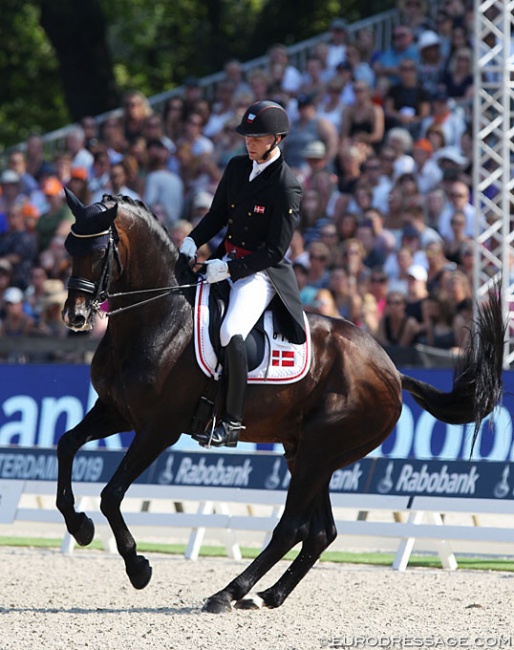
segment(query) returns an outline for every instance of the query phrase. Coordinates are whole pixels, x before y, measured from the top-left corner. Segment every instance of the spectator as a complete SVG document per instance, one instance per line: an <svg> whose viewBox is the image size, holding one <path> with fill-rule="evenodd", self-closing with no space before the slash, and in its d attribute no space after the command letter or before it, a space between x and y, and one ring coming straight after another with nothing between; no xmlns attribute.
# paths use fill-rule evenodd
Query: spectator
<svg viewBox="0 0 514 650"><path fill-rule="evenodd" d="M440 349L451 350L456 347L455 333L453 323L454 323L455 313L453 308L445 293L439 288L431 291L426 300L424 306L424 334L420 341L425 344Z"/></svg>
<svg viewBox="0 0 514 650"><path fill-rule="evenodd" d="M170 226L180 219L182 215L184 200L184 185L182 179L176 174L167 169L167 163L169 151L161 140L153 140L147 143L148 163L148 173L146 177L143 200L152 210L156 210L158 205L164 211L166 223Z"/></svg>
<svg viewBox="0 0 514 650"><path fill-rule="evenodd" d="M372 269L383 264L385 260L385 253L378 247L375 238L373 223L370 219L360 219L357 225L356 238L361 242L364 249L364 253L363 264L367 267Z"/></svg>
<svg viewBox="0 0 514 650"><path fill-rule="evenodd" d="M44 250L40 252L39 259L39 263L45 270L50 279L59 279L63 281L71 274L70 266L71 262L70 257L67 252L64 245L66 237L59 235L54 235L49 244Z"/></svg>
<svg viewBox="0 0 514 650"><path fill-rule="evenodd" d="M403 60L408 58L417 62L419 59L417 48L414 42L414 36L412 30L408 26L398 25L393 29L393 42L375 61L373 67L375 74L379 77L386 77L390 84L399 83L399 65Z"/></svg>
<svg viewBox="0 0 514 650"><path fill-rule="evenodd" d="M465 251L472 249L473 238L466 234L466 216L463 210L457 210L452 215L450 223L452 234L451 238L447 238L444 242L444 249L446 257L451 261L460 266L463 262L462 256Z"/></svg>
<svg viewBox="0 0 514 650"><path fill-rule="evenodd" d="M283 152L286 162L295 170L300 171L305 167L306 163L303 153L308 144L315 141L322 141L326 148L326 159L330 163L336 155L338 143L338 133L332 122L317 115L316 107L313 96L308 95L299 95L297 99L299 116L292 124L288 136L284 142Z"/></svg>
<svg viewBox="0 0 514 650"><path fill-rule="evenodd" d="M94 203L101 202L102 197L105 193L115 195L122 195L127 196L135 200L140 200L141 196L132 190L127 185L127 177L123 161L112 165L110 169L108 185L98 192L93 195L91 201Z"/></svg>
<svg viewBox="0 0 514 650"><path fill-rule="evenodd" d="M393 172L393 179L395 180L403 174L412 173L415 168L415 163L410 153L412 149L413 139L408 130L402 127L396 127L389 130L386 135L385 141L392 149L394 153Z"/></svg>
<svg viewBox="0 0 514 650"><path fill-rule="evenodd" d="M368 281L367 291L366 293L371 294L375 300L379 317L383 316L386 306L386 301L389 289L389 278L384 271L382 266L377 266L371 269L372 271Z"/></svg>
<svg viewBox="0 0 514 650"><path fill-rule="evenodd" d="M95 118L91 116L84 116L79 123L84 132L85 138L85 147L89 152L93 153L99 143L99 139L98 126Z"/></svg>
<svg viewBox="0 0 514 650"><path fill-rule="evenodd" d="M11 286L4 291L3 300L5 311L5 315L0 325L0 337L5 338L21 337L28 336L33 332L34 324L32 320L24 311L24 296L22 290L17 287ZM5 355L3 360L8 363L27 363L29 358L21 349Z"/></svg>
<svg viewBox="0 0 514 650"><path fill-rule="evenodd" d="M303 265L308 271L309 263L309 256L308 252L305 248L304 238L302 232L298 227L293 231L293 236L286 257L293 264L298 263Z"/></svg>
<svg viewBox="0 0 514 650"><path fill-rule="evenodd" d="M6 290L10 287L11 283L12 270L12 266L8 260L0 258L0 323L4 319L6 314L4 298Z"/></svg>
<svg viewBox="0 0 514 650"><path fill-rule="evenodd" d="M32 175L28 173L26 157L23 151L19 150L14 150L9 155L7 165L8 169L12 170L18 174L20 179L20 192L29 198L34 191L38 188L38 183Z"/></svg>
<svg viewBox="0 0 514 650"><path fill-rule="evenodd" d="M372 270L364 264L365 250L360 240L356 238L351 238L342 242L341 246L342 260L342 265L344 269L348 274L350 283L355 285L359 294L363 296L366 292L367 282Z"/></svg>
<svg viewBox="0 0 514 650"><path fill-rule="evenodd" d="M387 294L386 305L382 316L379 322L376 338L381 345L385 347L392 346L400 346L404 347L413 345L419 332L420 328L416 319L407 313L407 305L405 295L399 292L392 291Z"/></svg>
<svg viewBox="0 0 514 650"><path fill-rule="evenodd" d="M223 66L223 70L225 75L225 79L232 85L232 90L234 99L242 95L246 96L252 92L249 84L245 80L242 66L240 60L232 58L226 61ZM246 98L245 101L245 106L246 105Z"/></svg>
<svg viewBox="0 0 514 650"><path fill-rule="evenodd" d="M425 254L428 262L427 275L427 289L429 293L435 291L442 289L442 283L444 274L450 270L452 271L456 268L456 264L449 261L445 256L442 241L433 241L425 246Z"/></svg>
<svg viewBox="0 0 514 650"><path fill-rule="evenodd" d="M364 161L365 157L361 149L354 144L348 144L342 141L336 158L334 164L334 170L338 179L338 189L341 194L344 195L345 205L343 209L345 210L352 196L361 177L361 165Z"/></svg>
<svg viewBox="0 0 514 650"><path fill-rule="evenodd" d="M328 43L327 66L330 70L335 71L336 65L346 60L346 52L348 36L346 21L340 18L336 18L331 22L329 30L330 36Z"/></svg>
<svg viewBox="0 0 514 650"><path fill-rule="evenodd" d="M408 287L407 294L406 313L410 316L414 317L420 326L420 334L422 331L422 326L424 322L423 310L423 306L428 296L427 283L427 272L424 266L418 264L414 264L407 270Z"/></svg>
<svg viewBox="0 0 514 650"><path fill-rule="evenodd" d="M105 146L108 153L111 164L121 162L128 148L128 142L124 134L124 129L122 121L117 117L113 116L109 116L103 123L101 131L101 141Z"/></svg>
<svg viewBox="0 0 514 650"><path fill-rule="evenodd" d="M453 323L453 327L455 343L454 352L460 353L468 348L473 324L473 300L470 298L461 302L456 308Z"/></svg>
<svg viewBox="0 0 514 650"><path fill-rule="evenodd" d="M328 287L330 275L327 267L329 259L330 251L326 245L318 241L314 241L308 246L309 260L309 270L307 284L309 286L318 289Z"/></svg>
<svg viewBox="0 0 514 650"><path fill-rule="evenodd" d="M328 265L333 268L339 256L338 246L339 244L339 239L337 229L335 223L331 222L327 222L320 226L318 236L319 240L327 246L330 252Z"/></svg>
<svg viewBox="0 0 514 650"><path fill-rule="evenodd" d="M355 103L344 108L341 132L342 139L348 139L352 142L356 143L361 142L376 148L382 142L384 135L384 111L382 107L375 104L372 100L370 87L363 81L356 81L353 86L355 97Z"/></svg>
<svg viewBox="0 0 514 650"><path fill-rule="evenodd" d="M436 243L442 247L443 243L443 240L440 234L434 229L427 225L425 218L424 208L419 204L417 205L406 206L403 213L405 227L412 226L417 232L420 239L420 245L424 250L430 243Z"/></svg>
<svg viewBox="0 0 514 650"><path fill-rule="evenodd" d="M337 186L337 177L328 167L326 155L326 148L323 142L319 141L313 141L308 144L302 153L306 163L304 170L303 177L300 178L304 191L308 189L314 189L318 191L321 201L323 211L325 213L330 199Z"/></svg>
<svg viewBox="0 0 514 650"><path fill-rule="evenodd" d="M444 60L448 61L450 57L452 45L451 42L451 38L453 30L453 21L449 13L443 8L439 8L435 17L435 30L439 37L441 53Z"/></svg>
<svg viewBox="0 0 514 650"><path fill-rule="evenodd" d="M446 138L442 126L436 123L432 123L426 130L425 133L424 138L428 140L432 146L434 161L438 152L446 146Z"/></svg>
<svg viewBox="0 0 514 650"><path fill-rule="evenodd" d="M474 243L471 239L461 244L459 253L454 260L457 264L457 269L465 274L471 284L473 283L475 259Z"/></svg>
<svg viewBox="0 0 514 650"><path fill-rule="evenodd" d="M323 76L323 65L321 60L317 57L313 55L310 55L305 62L305 68L302 74L302 82L299 89L299 93L312 95L317 106L325 93L326 80Z"/></svg>
<svg viewBox="0 0 514 650"><path fill-rule="evenodd" d="M399 186L396 182L392 187L387 197L387 208L385 214L385 227L393 233L399 244L404 224L403 213L404 203L404 199ZM387 152L385 155L392 160L394 154ZM384 155L383 151L381 158L383 159Z"/></svg>
<svg viewBox="0 0 514 650"><path fill-rule="evenodd" d="M470 237L474 237L475 219L476 212L475 208L470 201L471 196L470 189L466 183L460 180L456 180L450 184L449 201L449 205L444 208L439 216L438 227L438 231L445 240L451 241L453 235L451 227L451 220L453 215L457 212L464 213L466 220L465 234Z"/></svg>
<svg viewBox="0 0 514 650"><path fill-rule="evenodd" d="M204 135L217 143L225 125L231 118L235 118L234 92L234 84L230 81L225 79L218 82L216 89L216 93L210 116L203 130Z"/></svg>
<svg viewBox="0 0 514 650"><path fill-rule="evenodd" d="M418 45L420 60L418 66L419 75L423 89L427 92L430 98L434 97L441 89L441 82L444 71L445 60L442 55L440 47L440 40L437 33L431 30L427 30L422 33L419 38Z"/></svg>
<svg viewBox="0 0 514 650"><path fill-rule="evenodd" d="M380 252L384 261L396 248L396 238L393 232L389 230L385 227L385 218L383 213L375 207L369 207L363 214L365 220L369 220L372 224L375 242L375 246Z"/></svg>
<svg viewBox="0 0 514 650"><path fill-rule="evenodd" d="M37 243L35 235L25 230L25 223L22 211L22 205L14 205L9 208L7 215L8 228L6 232L0 235L0 260L7 260L12 267L11 284L23 290L27 288L32 267L35 262L37 253Z"/></svg>
<svg viewBox="0 0 514 650"><path fill-rule="evenodd" d="M359 322L361 313L362 299L357 289L357 285L354 279L350 278L347 272L341 266L336 266L331 270L330 275L329 287L334 299L339 315L355 324Z"/></svg>
<svg viewBox="0 0 514 650"><path fill-rule="evenodd" d="M421 127L421 137L427 137L429 140L428 130L432 125L436 124L442 128L444 135L446 146L459 146L461 138L466 128L465 120L459 112L451 110L448 101L448 93L446 91L435 94L433 97L431 114L423 120Z"/></svg>
<svg viewBox="0 0 514 650"><path fill-rule="evenodd" d="M86 136L82 126L75 126L66 133L64 140L66 152L71 156L71 167L78 167L85 168L89 174L93 163L93 155L86 147Z"/></svg>
<svg viewBox="0 0 514 650"><path fill-rule="evenodd" d="M425 198L425 218L427 225L437 230L440 216L445 206L449 204L446 191L439 185L428 193Z"/></svg>
<svg viewBox="0 0 514 650"><path fill-rule="evenodd" d="M48 275L45 269L39 265L34 265L31 270L29 284L25 292L25 311L33 320L36 326L39 322L41 313L43 309L42 300L43 299L45 282L48 278Z"/></svg>
<svg viewBox="0 0 514 650"><path fill-rule="evenodd" d="M88 181L88 171L82 167L73 167L71 170L71 175L69 180L67 186L77 197L83 205L89 205L91 202L91 194Z"/></svg>
<svg viewBox="0 0 514 650"><path fill-rule="evenodd" d="M421 35L428 29L432 29L432 23L428 17L429 13L427 3L425 0L400 0L397 3L400 15L400 23L409 27L413 32L415 40L418 41Z"/></svg>
<svg viewBox="0 0 514 650"><path fill-rule="evenodd" d="M429 116L431 107L429 94L423 87L419 79L417 63L414 59L404 58L399 65L399 81L390 87L384 99L385 125L387 130L396 127L406 128L414 139L418 138L423 120Z"/></svg>
<svg viewBox="0 0 514 650"><path fill-rule="evenodd" d="M447 294L456 312L462 307L467 305L467 301L471 300L473 296L472 289L472 284L470 278L459 269L455 269L454 271L447 273L443 279L443 289Z"/></svg>
<svg viewBox="0 0 514 650"><path fill-rule="evenodd" d="M448 68L442 78L442 83L449 98L453 100L456 106L459 106L465 109L467 117L470 117L470 108L472 104L474 91L474 79L472 66L473 54L471 48L466 47L462 47L457 49L449 61Z"/></svg>
<svg viewBox="0 0 514 650"><path fill-rule="evenodd" d="M107 190L109 183L109 179L111 164L111 160L107 148L103 146L98 147L93 154L93 162L88 185L92 196L97 193L100 194Z"/></svg>
<svg viewBox="0 0 514 650"><path fill-rule="evenodd" d="M194 194L190 202L189 213L189 222L190 220L194 227L208 211L212 204L213 194L203 190Z"/></svg>
<svg viewBox="0 0 514 650"><path fill-rule="evenodd" d="M54 236L60 236L64 238L67 236L74 221L74 217L66 202L62 184L57 177L49 177L43 182L42 187L43 192L48 202L48 210L41 215L37 223L36 230L38 238L38 250L41 252L48 248Z"/></svg>
<svg viewBox="0 0 514 650"><path fill-rule="evenodd" d="M265 70L257 69L249 73L248 78L249 82L255 101L260 101L265 100L269 97L270 81L270 76Z"/></svg>
<svg viewBox="0 0 514 650"><path fill-rule="evenodd" d="M433 157L433 149L432 145L428 139L424 138L414 142L412 150L412 156L415 162L414 174L419 190L422 195L426 195L440 184L443 174L442 170Z"/></svg>
<svg viewBox="0 0 514 650"><path fill-rule="evenodd" d="M398 291L407 296L408 286L408 269L413 263L413 253L408 247L402 246L397 250L392 252L384 265L384 269L389 279L389 289L392 291Z"/></svg>
<svg viewBox="0 0 514 650"><path fill-rule="evenodd" d="M341 80L337 78L332 78L326 83L325 92L317 108L317 113L320 118L327 120L332 123L339 134L341 133L343 110L345 105L342 98L343 84Z"/></svg>
<svg viewBox="0 0 514 650"><path fill-rule="evenodd" d="M333 296L329 289L325 288L320 288L316 293L313 301L312 306L308 307L308 311L315 311L316 313L334 318L341 318Z"/></svg>
<svg viewBox="0 0 514 650"><path fill-rule="evenodd" d="M387 212L388 206L388 195L393 185L392 181L389 177L382 173L382 160L377 154L371 154L364 162L361 168L362 178L371 189L372 195L372 206L383 213Z"/></svg>
<svg viewBox="0 0 514 650"><path fill-rule="evenodd" d="M381 53L375 46L375 35L374 30L370 27L364 27L359 29L356 35L355 43L359 47L363 61L366 61L372 68L375 61L379 58Z"/></svg>
<svg viewBox="0 0 514 650"><path fill-rule="evenodd" d="M44 142L41 136L33 134L29 136L26 142L26 147L25 154L26 158L27 172L40 183L42 178L55 172L50 162L46 158L44 148Z"/></svg>
<svg viewBox="0 0 514 650"><path fill-rule="evenodd" d="M294 94L298 93L302 82L302 76L299 70L289 63L289 54L286 46L282 44L274 44L268 50L268 69L270 78L276 80L279 86L279 90L289 94Z"/></svg>
<svg viewBox="0 0 514 650"><path fill-rule="evenodd" d="M177 149L172 139L167 136L164 129L164 123L160 114L153 113L145 118L141 135L136 136L129 144L128 150L131 151L131 146L142 137L143 137L146 142L157 139L161 140L166 146L171 154Z"/></svg>
<svg viewBox="0 0 514 650"><path fill-rule="evenodd" d="M362 299L362 301L359 318L356 324L363 330L367 332L376 339L379 326L380 317L376 300L372 294L366 293Z"/></svg>
<svg viewBox="0 0 514 650"><path fill-rule="evenodd" d="M183 104L184 108L183 117L187 120L188 115L196 109L198 102L204 99L204 91L199 78L195 76L187 76L184 82Z"/></svg>
<svg viewBox="0 0 514 650"><path fill-rule="evenodd" d="M193 226L191 222L185 219L178 219L173 225L170 232L172 238L176 245L179 250L185 238L189 235L193 228Z"/></svg>
<svg viewBox="0 0 514 650"><path fill-rule="evenodd" d="M67 184L71 177L72 161L73 159L71 154L67 151L62 151L55 154L53 158L53 164L55 171L55 176L63 185Z"/></svg>
<svg viewBox="0 0 514 650"><path fill-rule="evenodd" d="M179 94L171 97L165 102L162 113L164 134L175 144L183 137L185 112L184 100Z"/></svg>
<svg viewBox="0 0 514 650"><path fill-rule="evenodd" d="M345 211L337 214L334 218L339 240L342 243L347 240L356 237L358 219L357 214Z"/></svg>
<svg viewBox="0 0 514 650"><path fill-rule="evenodd" d="M6 231L8 227L7 218L7 214L10 209L17 204L22 204L25 198L21 192L21 179L18 173L10 169L5 169L0 176L0 234Z"/></svg>
<svg viewBox="0 0 514 650"><path fill-rule="evenodd" d="M370 89L374 88L376 79L375 74L368 62L363 59L361 48L356 42L347 44L346 51L346 60L352 67L353 76L356 81L364 81Z"/></svg>
<svg viewBox="0 0 514 650"><path fill-rule="evenodd" d="M145 123L146 119L153 113L153 111L147 98L141 91L135 90L131 90L126 93L123 100L123 113L122 120L124 139L129 143L133 142L136 137L143 135Z"/></svg>

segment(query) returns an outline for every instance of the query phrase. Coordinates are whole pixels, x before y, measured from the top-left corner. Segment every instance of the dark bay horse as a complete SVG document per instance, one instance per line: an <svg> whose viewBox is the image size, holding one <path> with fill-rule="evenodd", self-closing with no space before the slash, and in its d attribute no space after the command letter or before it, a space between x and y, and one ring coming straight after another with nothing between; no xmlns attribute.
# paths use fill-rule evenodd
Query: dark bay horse
<svg viewBox="0 0 514 650"><path fill-rule="evenodd" d="M136 435L118 469L101 493L101 510L110 524L132 585L139 590L149 583L152 570L146 558L137 554L136 545L119 509L128 487L152 462L186 430L208 380L195 362L193 335L194 284L198 281L165 229L143 203L119 196L104 196L101 204L83 207L70 192L66 196L77 220L66 244L72 259L72 272L62 318L73 331L90 330L101 301L109 298L110 322L91 363L91 378L99 398L83 420L60 438L57 451L59 467L56 503L70 532L81 546L91 543L95 528L90 518L75 509L71 481L73 459L82 444L132 429ZM481 422L493 410L502 392L501 374L505 331L497 292L491 292L488 303L480 309L471 343L456 372L450 393L402 374L372 337L346 320L310 315L313 360L308 375L298 382L284 386L248 386L242 441L282 443L291 475L284 513L273 533L271 541L258 557L223 589L207 599L203 610L216 613L239 608L279 607L337 535L329 497L329 484L333 472L365 456L383 442L398 421L402 406L402 390L407 390L424 409L443 422L457 424L476 422L475 439ZM291 549L300 541L302 550L275 585L252 597L249 590Z"/></svg>

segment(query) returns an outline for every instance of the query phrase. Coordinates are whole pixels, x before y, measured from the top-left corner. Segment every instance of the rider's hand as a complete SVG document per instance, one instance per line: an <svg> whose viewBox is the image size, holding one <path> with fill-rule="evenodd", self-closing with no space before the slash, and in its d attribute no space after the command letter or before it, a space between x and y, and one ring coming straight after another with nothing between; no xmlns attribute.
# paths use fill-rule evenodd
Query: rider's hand
<svg viewBox="0 0 514 650"><path fill-rule="evenodd" d="M180 253L186 255L190 259L196 257L197 247L194 241L191 237L186 237L183 242L180 248Z"/></svg>
<svg viewBox="0 0 514 650"><path fill-rule="evenodd" d="M208 284L216 283L226 279L230 277L227 263L221 260L217 259L208 260L204 263L207 265L206 277Z"/></svg>

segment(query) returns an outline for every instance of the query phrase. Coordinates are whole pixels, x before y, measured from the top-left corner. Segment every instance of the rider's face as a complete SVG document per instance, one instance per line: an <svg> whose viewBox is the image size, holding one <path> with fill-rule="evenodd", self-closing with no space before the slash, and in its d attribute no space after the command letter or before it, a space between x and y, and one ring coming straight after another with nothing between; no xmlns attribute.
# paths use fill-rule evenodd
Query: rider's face
<svg viewBox="0 0 514 650"><path fill-rule="evenodd" d="M249 157L252 161L256 161L260 163L265 161L263 157L273 144L275 140L275 136L271 135L266 135L264 136L245 136L245 143ZM279 142L282 136L276 136Z"/></svg>

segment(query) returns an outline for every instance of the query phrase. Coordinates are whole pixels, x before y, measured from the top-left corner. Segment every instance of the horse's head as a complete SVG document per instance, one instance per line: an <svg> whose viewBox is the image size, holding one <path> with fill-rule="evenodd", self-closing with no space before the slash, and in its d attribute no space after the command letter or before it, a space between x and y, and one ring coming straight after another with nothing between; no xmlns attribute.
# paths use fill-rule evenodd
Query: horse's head
<svg viewBox="0 0 514 650"><path fill-rule="evenodd" d="M65 187L67 202L75 217L75 221L64 245L72 260L71 276L68 282L69 293L62 312L62 317L67 327L75 331L86 331L92 329L100 304L107 298L107 287L113 267L113 260L121 267L117 249L118 236L114 223L118 209L118 204L106 205L98 203L85 207L70 190Z"/></svg>

